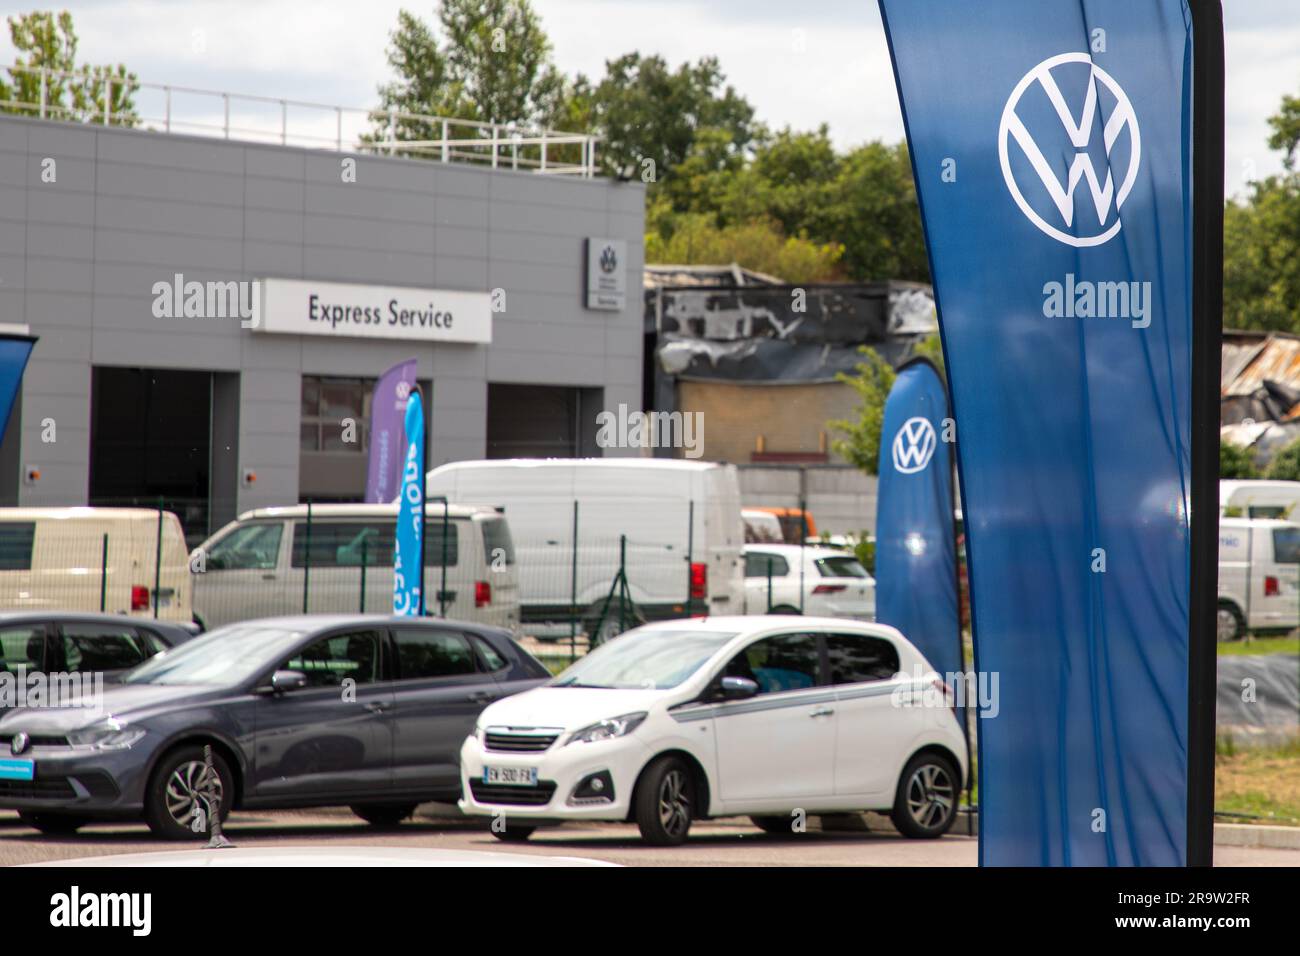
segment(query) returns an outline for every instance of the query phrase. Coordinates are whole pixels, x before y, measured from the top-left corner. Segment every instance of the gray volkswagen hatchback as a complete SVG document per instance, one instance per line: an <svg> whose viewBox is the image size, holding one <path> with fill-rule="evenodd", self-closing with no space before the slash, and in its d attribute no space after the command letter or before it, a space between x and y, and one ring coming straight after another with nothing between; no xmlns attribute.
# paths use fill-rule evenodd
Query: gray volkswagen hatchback
<svg viewBox="0 0 1300 956"><path fill-rule="evenodd" d="M545 682L549 672L501 629L442 620L364 615L307 615L245 621L221 628L158 655L127 672L97 700L76 701L82 706L15 710L0 718L0 808L17 810L24 821L45 833L68 833L95 819L144 819L158 836L189 838L204 805L197 789L204 777L204 744L211 744L220 810L345 805L374 826L397 825L425 800L455 801L460 795L458 749L486 704Z"/></svg>

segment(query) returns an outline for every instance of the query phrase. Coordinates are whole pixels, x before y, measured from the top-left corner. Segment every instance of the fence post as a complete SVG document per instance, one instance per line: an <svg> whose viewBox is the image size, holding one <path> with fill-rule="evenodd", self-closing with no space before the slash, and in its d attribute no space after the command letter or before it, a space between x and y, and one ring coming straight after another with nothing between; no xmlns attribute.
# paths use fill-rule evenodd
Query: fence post
<svg viewBox="0 0 1300 956"><path fill-rule="evenodd" d="M40 95L39 118L44 119L46 118L48 96L48 73L47 68L42 67L40 73Z"/></svg>
<svg viewBox="0 0 1300 956"><path fill-rule="evenodd" d="M440 617L446 618L445 610L447 590L448 535L449 527L449 508L448 501L444 496L443 503L443 514L441 568L439 601Z"/></svg>
<svg viewBox="0 0 1300 956"><path fill-rule="evenodd" d="M576 638L578 619L577 596L579 509L579 501L575 498L573 507L571 562L570 615L570 642L571 662L576 660Z"/></svg>
<svg viewBox="0 0 1300 956"><path fill-rule="evenodd" d="M772 610L772 580L773 558L768 554L766 562L767 603L766 610L769 615Z"/></svg>
<svg viewBox="0 0 1300 956"><path fill-rule="evenodd" d="M227 141L230 137L230 98L228 93L223 93L224 115L223 125L224 137Z"/></svg>
<svg viewBox="0 0 1300 956"><path fill-rule="evenodd" d="M280 102L281 108L281 145L287 145L287 102L283 98Z"/></svg>
<svg viewBox="0 0 1300 956"><path fill-rule="evenodd" d="M449 160L448 129L448 121L444 118L441 122L442 141L441 146L441 161L446 164Z"/></svg>
<svg viewBox="0 0 1300 956"><path fill-rule="evenodd" d="M630 592L626 571L626 534L620 534L620 566L619 575L622 588L624 592ZM627 601L623 601L620 593L619 612L620 634L627 629Z"/></svg>
<svg viewBox="0 0 1300 956"><path fill-rule="evenodd" d="M686 556L688 589L685 605L688 617L693 611L693 575L692 571L693 557L693 537L694 501L690 500L688 504L688 531Z"/></svg>
<svg viewBox="0 0 1300 956"><path fill-rule="evenodd" d="M104 532L102 541L101 576L100 599L100 611L105 613L106 607L107 562L108 552L108 533Z"/></svg>
<svg viewBox="0 0 1300 956"><path fill-rule="evenodd" d="M160 495L158 502L158 514L156 536L155 571L153 602L153 615L156 620L158 616L159 606L161 570L163 516L163 499Z"/></svg>
<svg viewBox="0 0 1300 956"><path fill-rule="evenodd" d="M164 87L165 93L165 132L171 133L171 86Z"/></svg>
<svg viewBox="0 0 1300 956"><path fill-rule="evenodd" d="M806 500L801 496L799 501L800 519L799 583L800 587L799 600L799 612L803 615L805 606L805 597L804 592L805 586L804 551L807 535Z"/></svg>
<svg viewBox="0 0 1300 956"><path fill-rule="evenodd" d="M360 595L359 608L359 613L365 613L366 595L366 579L367 567L368 539L363 537L361 547Z"/></svg>
<svg viewBox="0 0 1300 956"><path fill-rule="evenodd" d="M306 520L303 565L304 574L303 583L303 596L302 609L304 614L308 613L309 593L309 582L311 555L312 515L312 500L309 496L307 503L307 515Z"/></svg>
<svg viewBox="0 0 1300 956"><path fill-rule="evenodd" d="M112 78L110 74L106 79L104 98L104 125L107 126L111 125L111 102Z"/></svg>

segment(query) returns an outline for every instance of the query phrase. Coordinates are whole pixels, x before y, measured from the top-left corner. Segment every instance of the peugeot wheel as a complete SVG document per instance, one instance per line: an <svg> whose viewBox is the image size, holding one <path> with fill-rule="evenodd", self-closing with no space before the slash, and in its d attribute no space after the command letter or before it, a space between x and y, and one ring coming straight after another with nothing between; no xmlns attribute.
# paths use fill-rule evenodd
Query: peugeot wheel
<svg viewBox="0 0 1300 956"><path fill-rule="evenodd" d="M185 746L172 751L161 759L155 769L146 794L145 820L155 835L168 839L199 839L209 831L206 815L208 811L207 785L203 749L198 746ZM227 818L234 793L233 776L226 761L215 751L211 760L216 779L211 787L222 822Z"/></svg>
<svg viewBox="0 0 1300 956"><path fill-rule="evenodd" d="M633 798L634 816L644 841L653 846L678 846L686 840L695 814L695 786L690 768L680 759L669 755L655 760L642 774Z"/></svg>
<svg viewBox="0 0 1300 956"><path fill-rule="evenodd" d="M908 763L901 776L891 817L896 827L903 835L913 838L937 838L948 831L955 819L960 788L960 776L950 758L934 753L925 753L916 756Z"/></svg>

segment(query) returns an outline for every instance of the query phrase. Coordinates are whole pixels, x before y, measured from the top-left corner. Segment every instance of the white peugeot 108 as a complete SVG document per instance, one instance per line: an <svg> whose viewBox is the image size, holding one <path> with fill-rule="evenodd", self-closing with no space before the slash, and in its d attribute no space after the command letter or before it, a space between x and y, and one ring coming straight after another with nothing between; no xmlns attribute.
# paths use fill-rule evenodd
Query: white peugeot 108
<svg viewBox="0 0 1300 956"><path fill-rule="evenodd" d="M665 621L632 630L590 653L548 684L487 706L461 750L462 809L469 814L494 816L493 832L504 840L524 840L539 826L569 820L635 821L647 842L669 846L685 841L693 819L748 814L762 830L789 832L800 815L866 810L888 811L899 830L910 837L938 837L951 827L967 769L966 746L949 691L921 654L895 629L886 625L777 615Z"/></svg>

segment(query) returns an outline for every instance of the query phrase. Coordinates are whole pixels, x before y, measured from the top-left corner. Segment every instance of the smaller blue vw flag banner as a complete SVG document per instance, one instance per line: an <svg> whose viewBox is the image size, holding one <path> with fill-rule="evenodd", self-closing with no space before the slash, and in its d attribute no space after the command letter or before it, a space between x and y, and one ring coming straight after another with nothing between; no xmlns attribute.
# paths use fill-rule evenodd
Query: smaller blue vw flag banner
<svg viewBox="0 0 1300 956"><path fill-rule="evenodd" d="M423 573L424 569L423 538L425 529L424 448L424 415L419 391L413 389L410 393L405 414L405 444L394 550L394 585L393 610L396 615L420 616L424 613Z"/></svg>
<svg viewBox="0 0 1300 956"><path fill-rule="evenodd" d="M952 423L948 420L946 391L933 364L918 358L902 366L885 404L878 472L876 537L877 620L899 629L943 676L960 672L963 667L959 618L951 459Z"/></svg>
<svg viewBox="0 0 1300 956"><path fill-rule="evenodd" d="M980 860L983 865L1143 866L1206 863L1210 851L1212 775L1217 420L1222 228L1222 22L1215 0L880 0L905 121L936 294L957 439L977 670L1000 688L996 705L978 719ZM916 474L930 441L923 426L903 423L897 475Z"/></svg>

